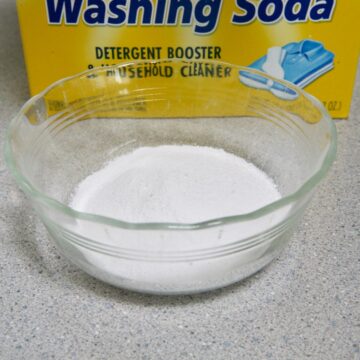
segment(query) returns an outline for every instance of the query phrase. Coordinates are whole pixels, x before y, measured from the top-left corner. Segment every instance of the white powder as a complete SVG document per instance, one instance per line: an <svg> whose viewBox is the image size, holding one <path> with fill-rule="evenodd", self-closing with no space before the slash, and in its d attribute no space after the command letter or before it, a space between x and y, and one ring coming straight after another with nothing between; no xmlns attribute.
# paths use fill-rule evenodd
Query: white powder
<svg viewBox="0 0 360 360"><path fill-rule="evenodd" d="M250 212L278 199L280 195L273 181L265 173L243 159L216 148L189 146L160 146L140 148L131 153L116 158L82 181L75 190L70 205L77 210L116 218L130 222L166 222L191 223ZM110 245L120 251L110 257L108 250L104 252L81 245L68 243L66 249L81 266L94 276L112 284L133 289L160 293L197 291L234 282L262 267L261 259L272 245L271 241L265 241L238 251L230 251L233 244L249 239L270 229L282 221L289 209L283 208L252 220L204 228L200 230L136 230L81 220L68 225L74 233L105 245ZM215 254L221 247L225 249L226 256ZM174 257L180 256L182 260L173 261ZM207 260L193 260L201 256Z"/></svg>
<svg viewBox="0 0 360 360"><path fill-rule="evenodd" d="M222 217L247 213L255 210L277 200L281 197L273 181L262 171L252 164L241 158L219 149L207 147L166 145L155 147L142 147L128 154L119 157L106 164L103 168L84 179L77 187L73 195L70 206L77 210L119 219L124 221L137 223L142 222L162 222L193 223Z"/></svg>

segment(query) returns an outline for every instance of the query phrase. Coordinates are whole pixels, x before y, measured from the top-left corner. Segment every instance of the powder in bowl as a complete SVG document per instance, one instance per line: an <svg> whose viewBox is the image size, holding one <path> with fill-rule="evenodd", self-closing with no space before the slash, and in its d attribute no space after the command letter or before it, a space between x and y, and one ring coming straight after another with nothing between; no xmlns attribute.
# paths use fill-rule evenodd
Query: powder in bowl
<svg viewBox="0 0 360 360"><path fill-rule="evenodd" d="M254 165L239 157L216 148L185 145L165 145L154 147L141 147L130 153L118 157L107 163L104 167L85 178L76 188L71 199L70 206L76 210L114 218L133 223L194 223L224 217L249 213L281 198L280 194L273 180L261 170Z"/></svg>

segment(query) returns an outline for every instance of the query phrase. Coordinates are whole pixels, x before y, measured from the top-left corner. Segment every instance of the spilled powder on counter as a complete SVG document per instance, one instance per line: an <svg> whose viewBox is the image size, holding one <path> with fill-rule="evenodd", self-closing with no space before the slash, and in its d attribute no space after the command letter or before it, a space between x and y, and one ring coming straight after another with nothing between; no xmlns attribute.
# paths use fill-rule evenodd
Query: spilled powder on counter
<svg viewBox="0 0 360 360"><path fill-rule="evenodd" d="M143 147L114 159L82 181L75 190L70 205L76 210L110 217L133 223L146 222L166 222L189 223L199 222L221 217L243 214L253 211L279 199L281 196L273 180L257 167L241 158L220 149L185 145L165 145L156 147Z"/></svg>

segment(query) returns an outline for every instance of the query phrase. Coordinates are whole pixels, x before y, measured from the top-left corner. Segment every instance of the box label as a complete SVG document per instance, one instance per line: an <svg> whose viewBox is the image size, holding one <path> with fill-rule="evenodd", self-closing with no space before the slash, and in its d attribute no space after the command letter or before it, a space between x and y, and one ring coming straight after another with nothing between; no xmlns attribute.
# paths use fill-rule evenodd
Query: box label
<svg viewBox="0 0 360 360"><path fill-rule="evenodd" d="M56 80L91 68L138 60L144 61L179 58L187 61L196 60L217 60L250 67L299 86L320 99L333 117L347 117L350 107L360 48L359 25L360 2L356 0L340 1L330 0L109 0L17 0L18 10L31 93L37 93ZM241 79L244 85L275 93L279 91L270 83L242 74Z"/></svg>

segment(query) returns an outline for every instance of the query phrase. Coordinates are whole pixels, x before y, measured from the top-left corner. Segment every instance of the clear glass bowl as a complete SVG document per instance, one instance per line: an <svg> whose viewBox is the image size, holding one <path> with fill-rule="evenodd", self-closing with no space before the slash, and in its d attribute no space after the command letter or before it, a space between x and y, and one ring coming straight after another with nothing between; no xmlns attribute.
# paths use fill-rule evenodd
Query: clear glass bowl
<svg viewBox="0 0 360 360"><path fill-rule="evenodd" d="M330 168L336 154L336 132L334 124L322 106L316 99L288 83L279 81L253 70L225 63L207 62L160 61L156 62L123 64L110 68L95 69L58 82L28 101L10 124L5 151L8 166L22 190L26 193L60 251L77 266L93 276L116 286L147 293L172 294L201 292L231 284L257 272L277 256L284 247L315 189ZM68 206L73 191L79 182L113 158L143 146L155 146L165 144L188 144L220 148L247 159L274 179L282 195L281 199L251 213L190 224L170 223L130 223L115 219L76 211ZM263 82L262 88L251 87L241 81L241 74ZM283 96L276 91L269 91L270 87L279 89L292 96Z"/></svg>

